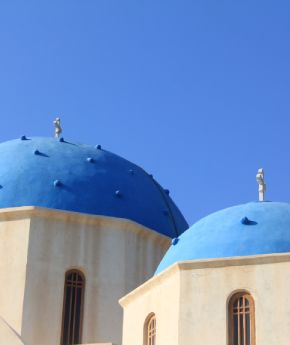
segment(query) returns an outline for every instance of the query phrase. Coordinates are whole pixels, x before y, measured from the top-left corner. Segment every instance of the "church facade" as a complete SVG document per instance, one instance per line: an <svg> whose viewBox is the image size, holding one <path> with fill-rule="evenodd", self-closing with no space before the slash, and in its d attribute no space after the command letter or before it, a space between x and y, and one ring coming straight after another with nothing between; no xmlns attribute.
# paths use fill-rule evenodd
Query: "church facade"
<svg viewBox="0 0 290 345"><path fill-rule="evenodd" d="M286 345L290 335L290 306L287 302L289 281L288 272L290 257L290 204L264 201L264 184L262 171L259 176L260 201L232 207L209 215L190 227L166 190L153 177L134 164L105 150L99 145L95 147L67 141L59 135L55 138L31 138L26 136L0 144L0 278L0 344L15 345L69 345L73 344L156 345L259 345Z"/></svg>
<svg viewBox="0 0 290 345"><path fill-rule="evenodd" d="M123 345L130 345L189 345L193 344L208 345L214 344L223 345L246 345L273 344L286 345L290 336L290 305L288 301L288 289L290 282L288 271L290 267L290 205L284 203L262 202L253 202L223 210L208 216L198 222L180 236L172 245L159 265L156 275L119 301L124 309L124 322ZM154 332L150 323L154 319Z"/></svg>
<svg viewBox="0 0 290 345"><path fill-rule="evenodd" d="M3 283L0 287L0 344L25 344L29 345L76 344L99 344L106 343L120 345L122 341L122 309L118 302L120 298L150 278L170 244L170 239L183 232L188 226L183 216L169 196L169 191L163 189L152 176L136 165L99 147L94 147L67 141L62 138L32 138L24 137L0 144L1 165L0 170L0 276Z"/></svg>

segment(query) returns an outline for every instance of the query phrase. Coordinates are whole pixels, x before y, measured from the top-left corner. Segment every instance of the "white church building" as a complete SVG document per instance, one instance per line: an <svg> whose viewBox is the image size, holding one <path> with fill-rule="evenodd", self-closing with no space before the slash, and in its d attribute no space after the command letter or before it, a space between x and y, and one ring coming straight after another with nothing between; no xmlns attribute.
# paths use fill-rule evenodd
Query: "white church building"
<svg viewBox="0 0 290 345"><path fill-rule="evenodd" d="M264 201L265 186L262 171L256 176L260 186L260 201L228 208L210 215L190 227L166 190L153 177L136 165L102 148L79 144L62 138L58 131L55 138L27 137L0 143L0 345L71 345L75 344L120 345L288 345L290 337L290 224L290 204Z"/></svg>

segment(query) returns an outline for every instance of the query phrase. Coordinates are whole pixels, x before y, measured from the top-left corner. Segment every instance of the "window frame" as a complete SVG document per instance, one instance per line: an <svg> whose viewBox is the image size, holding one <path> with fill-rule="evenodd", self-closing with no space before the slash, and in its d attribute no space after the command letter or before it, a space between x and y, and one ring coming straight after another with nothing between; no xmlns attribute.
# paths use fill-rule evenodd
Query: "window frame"
<svg viewBox="0 0 290 345"><path fill-rule="evenodd" d="M156 345L156 341L157 329L156 317L155 313L150 313L147 317L144 324L144 335L143 344L146 345ZM150 329L150 325L153 323L154 323L153 331L153 335L150 333L152 333L152 329Z"/></svg>
<svg viewBox="0 0 290 345"><path fill-rule="evenodd" d="M234 306L235 302L239 300L242 297L249 301L250 329L250 345L255 345L256 343L255 317L255 303L253 298L251 294L247 291L241 291L234 293L230 298L228 304L228 340L229 338L228 344L231 345L235 345L234 342L234 337L235 333L234 326ZM245 314L243 313L238 313L243 315ZM245 345L243 344L238 344L241 345ZM245 338L245 334L244 332L244 336Z"/></svg>
<svg viewBox="0 0 290 345"><path fill-rule="evenodd" d="M79 330L79 340L78 344L82 342L83 325L84 305L85 292L86 282L86 278L83 272L78 269L73 269L67 270L65 274L64 285L63 301L62 314L61 335L60 345L64 345L64 326L66 313L66 299L68 291L67 292L69 286L68 283L68 277L72 274L77 274L82 278L81 293L80 301ZM68 341L65 345L71 345Z"/></svg>

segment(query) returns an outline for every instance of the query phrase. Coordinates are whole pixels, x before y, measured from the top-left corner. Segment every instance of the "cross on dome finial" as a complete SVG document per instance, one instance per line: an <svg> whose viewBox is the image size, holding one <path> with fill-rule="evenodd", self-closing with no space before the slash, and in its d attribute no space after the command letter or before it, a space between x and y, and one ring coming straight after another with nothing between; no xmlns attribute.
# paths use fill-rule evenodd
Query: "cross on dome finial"
<svg viewBox="0 0 290 345"><path fill-rule="evenodd" d="M61 121L59 117L57 117L53 122L53 123L55 127L55 138L59 138L62 132L61 123Z"/></svg>
<svg viewBox="0 0 290 345"><path fill-rule="evenodd" d="M264 172L262 168L259 168L256 177L257 182L259 185L259 201L263 201L265 200L265 196L266 186L264 179Z"/></svg>

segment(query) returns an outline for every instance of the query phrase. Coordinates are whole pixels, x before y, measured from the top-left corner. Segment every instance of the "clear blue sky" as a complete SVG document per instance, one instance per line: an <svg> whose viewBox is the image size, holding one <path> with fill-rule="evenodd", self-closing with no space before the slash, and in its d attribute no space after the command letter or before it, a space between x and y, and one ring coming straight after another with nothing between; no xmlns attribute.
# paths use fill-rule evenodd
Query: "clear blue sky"
<svg viewBox="0 0 290 345"><path fill-rule="evenodd" d="M64 137L89 144L98 144L136 163L152 174L166 188L170 188L172 196L190 223L211 212L229 206L257 199L256 171L260 166L265 169L268 190L267 199L290 202L290 45L290 0L270 1L194 0L77 0L22 1L2 0L0 4L0 90L1 142L24 134L49 136L53 134L52 120L59 114L63 120Z"/></svg>

